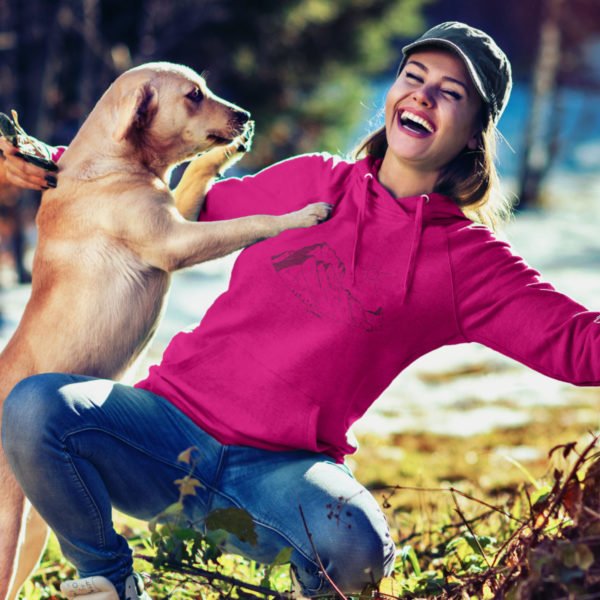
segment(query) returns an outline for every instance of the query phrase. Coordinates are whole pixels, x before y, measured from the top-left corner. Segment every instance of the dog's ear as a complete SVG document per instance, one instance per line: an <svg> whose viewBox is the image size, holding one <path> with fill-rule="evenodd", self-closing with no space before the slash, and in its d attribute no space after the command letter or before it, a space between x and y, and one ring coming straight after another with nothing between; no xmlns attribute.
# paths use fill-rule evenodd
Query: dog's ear
<svg viewBox="0 0 600 600"><path fill-rule="evenodd" d="M134 128L141 129L149 124L157 110L158 106L158 94L156 88L147 83L126 92L119 100L116 113L116 121L115 128L113 132L113 139L118 142L124 141Z"/></svg>

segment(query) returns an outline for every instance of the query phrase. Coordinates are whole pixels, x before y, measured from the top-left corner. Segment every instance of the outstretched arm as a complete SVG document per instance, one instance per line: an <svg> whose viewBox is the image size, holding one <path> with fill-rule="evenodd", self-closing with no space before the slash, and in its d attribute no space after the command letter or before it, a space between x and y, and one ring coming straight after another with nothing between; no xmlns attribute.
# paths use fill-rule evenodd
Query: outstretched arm
<svg viewBox="0 0 600 600"><path fill-rule="evenodd" d="M539 274L513 253L508 245L496 239L484 227L472 225L463 228L450 236L451 259L456 303L457 321L466 341L478 342L498 351L547 376L577 385L600 385L600 313L591 311L541 280Z"/></svg>

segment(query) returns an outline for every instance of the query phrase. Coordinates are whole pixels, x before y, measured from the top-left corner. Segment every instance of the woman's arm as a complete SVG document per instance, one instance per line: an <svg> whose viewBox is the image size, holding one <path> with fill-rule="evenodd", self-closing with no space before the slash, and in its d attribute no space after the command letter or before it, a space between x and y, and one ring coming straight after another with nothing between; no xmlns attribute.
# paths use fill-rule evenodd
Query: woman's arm
<svg viewBox="0 0 600 600"><path fill-rule="evenodd" d="M351 169L351 165L340 160L339 157L326 154L308 154L291 158L274 164L255 174L239 178L227 178L217 182L210 188L198 219L204 221L225 220L259 214L280 215L298 210L311 203L320 201L335 204L337 199L332 196L330 189L337 179L343 178L345 172Z"/></svg>
<svg viewBox="0 0 600 600"><path fill-rule="evenodd" d="M541 280L539 274L513 253L508 245L496 239L486 228L472 224L450 235L450 251L458 323L466 340L481 343L510 357L548 376L577 385L600 385L600 313L591 311Z"/></svg>

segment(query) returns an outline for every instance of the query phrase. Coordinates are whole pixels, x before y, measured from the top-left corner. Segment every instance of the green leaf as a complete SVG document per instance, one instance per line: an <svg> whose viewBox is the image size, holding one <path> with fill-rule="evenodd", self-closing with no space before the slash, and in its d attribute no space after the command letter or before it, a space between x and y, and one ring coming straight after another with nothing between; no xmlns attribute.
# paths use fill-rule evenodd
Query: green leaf
<svg viewBox="0 0 600 600"><path fill-rule="evenodd" d="M578 544L575 552L576 564L579 568L585 572L591 567L594 562L594 555L588 546L584 544Z"/></svg>
<svg viewBox="0 0 600 600"><path fill-rule="evenodd" d="M182 541L193 540L197 537L197 532L192 529L188 528L182 528L178 527L173 529L172 534L173 536Z"/></svg>
<svg viewBox="0 0 600 600"><path fill-rule="evenodd" d="M211 543L216 546L223 546L228 538L230 534L226 531L222 529L217 529L219 530L208 531L204 537Z"/></svg>
<svg viewBox="0 0 600 600"><path fill-rule="evenodd" d="M465 534L464 537L465 540L474 551L478 554L483 555L481 548L485 549L488 546L496 544L496 538L489 536L475 536L471 534Z"/></svg>
<svg viewBox="0 0 600 600"><path fill-rule="evenodd" d="M162 515L170 516L179 515L183 510L183 504L180 502L176 502L168 507L163 511Z"/></svg>
<svg viewBox="0 0 600 600"><path fill-rule="evenodd" d="M274 567L290 562L291 554L294 548L290 547L284 547L278 554L275 558L265 569L264 575L261 581L260 585L264 587L271 587L271 577Z"/></svg>
<svg viewBox="0 0 600 600"><path fill-rule="evenodd" d="M249 543L253 546L258 546L258 539L254 527L254 523L249 513L242 509L233 507L222 509L215 509L206 517L205 524L208 530L222 529L236 536L240 541Z"/></svg>
<svg viewBox="0 0 600 600"><path fill-rule="evenodd" d="M561 548L560 553L561 557L561 561L566 567L571 568L576 567L582 571L587 571L594 562L594 555L588 546L584 544L578 544L575 546L571 544L567 544Z"/></svg>
<svg viewBox="0 0 600 600"><path fill-rule="evenodd" d="M543 486L538 489L532 494L531 499L532 506L536 507L545 502L548 498L552 492L552 488L548 486Z"/></svg>
<svg viewBox="0 0 600 600"><path fill-rule="evenodd" d="M291 556L293 549L292 547L284 547L278 554L272 562L271 565L273 566L282 565L286 563L290 562Z"/></svg>
<svg viewBox="0 0 600 600"><path fill-rule="evenodd" d="M409 561L415 574L419 577L421 576L421 571L416 554L413 547L410 545L405 545L400 549L399 555L403 562L404 566L406 570L406 562Z"/></svg>

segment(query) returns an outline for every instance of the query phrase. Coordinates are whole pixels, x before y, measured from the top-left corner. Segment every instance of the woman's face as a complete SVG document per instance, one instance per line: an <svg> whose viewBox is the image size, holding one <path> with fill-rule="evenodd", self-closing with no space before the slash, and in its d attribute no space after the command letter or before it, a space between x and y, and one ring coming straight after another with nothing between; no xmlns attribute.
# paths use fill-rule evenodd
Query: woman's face
<svg viewBox="0 0 600 600"><path fill-rule="evenodd" d="M480 131L479 113L482 101L474 86L462 60L451 52L438 49L428 49L410 54L402 71L388 92L385 113L385 122L388 150L399 162L406 163L421 171L438 172L467 146L472 149L477 148Z"/></svg>

